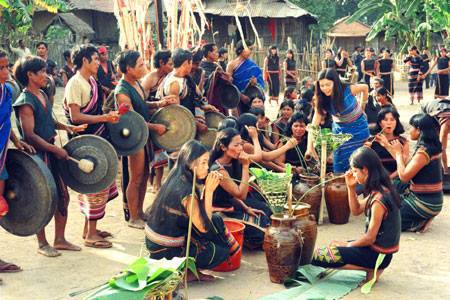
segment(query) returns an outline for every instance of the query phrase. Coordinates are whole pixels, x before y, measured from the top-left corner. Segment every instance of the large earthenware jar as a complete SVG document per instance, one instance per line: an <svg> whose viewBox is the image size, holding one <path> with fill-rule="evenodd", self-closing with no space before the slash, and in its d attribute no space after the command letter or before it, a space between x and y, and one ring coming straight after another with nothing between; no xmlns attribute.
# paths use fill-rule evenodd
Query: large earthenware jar
<svg viewBox="0 0 450 300"><path fill-rule="evenodd" d="M302 233L303 241L303 245L300 263L300 265L306 265L311 263L317 237L317 224L314 215L310 214L310 204L303 203L299 204L293 208L293 213L296 219L294 223L296 229Z"/></svg>
<svg viewBox="0 0 450 300"><path fill-rule="evenodd" d="M301 236L295 227L296 217L289 217L279 214L271 215L272 223L266 230L263 247L265 252L269 270L270 280L275 283L282 283L296 271L298 267L301 255L303 242Z"/></svg>
<svg viewBox="0 0 450 300"><path fill-rule="evenodd" d="M330 223L337 224L344 224L348 223L350 211L348 200L348 193L347 188L344 177L336 177L335 175L328 176L327 181L325 188L325 198L327 207L328 215ZM330 179L334 180L328 181Z"/></svg>
<svg viewBox="0 0 450 300"><path fill-rule="evenodd" d="M308 191L308 194L300 201L310 205L311 207L310 211L314 216L317 221L319 213L322 194L322 190L320 186L316 186L320 183L320 177L315 175L300 175L300 181L293 186L293 194L294 198L298 200ZM311 190L310 190L310 189L315 186L317 187Z"/></svg>

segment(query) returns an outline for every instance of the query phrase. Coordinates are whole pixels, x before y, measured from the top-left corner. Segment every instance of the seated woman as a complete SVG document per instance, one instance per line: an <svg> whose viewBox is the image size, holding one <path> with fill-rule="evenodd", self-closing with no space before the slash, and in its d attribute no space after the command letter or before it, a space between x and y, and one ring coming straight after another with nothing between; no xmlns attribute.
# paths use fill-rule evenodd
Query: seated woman
<svg viewBox="0 0 450 300"><path fill-rule="evenodd" d="M390 154L380 143L381 135L383 135L389 142L397 140L403 145L403 160L407 161L409 157L409 141L400 135L405 132L400 120L399 114L391 105L386 107L382 108L378 114L377 122L374 130L376 134L375 139L369 137L369 140L373 140L373 142L366 142L365 146L372 148L376 152L392 180L398 176L397 171L397 165L395 157Z"/></svg>
<svg viewBox="0 0 450 300"><path fill-rule="evenodd" d="M373 277L376 262L380 253L386 254L375 276L378 278L391 261L394 253L398 251L399 245L401 224L400 211L400 198L393 186L389 177L376 153L371 148L361 147L350 156L350 169L344 174L347 186L349 206L353 215L359 215L363 213L366 215L366 227L365 234L358 239L350 242L334 241L327 247L319 248L315 251L312 264L323 267L353 270L363 270L367 272L367 281ZM368 196L362 200L358 200L356 192L357 183L364 185L365 192Z"/></svg>
<svg viewBox="0 0 450 300"><path fill-rule="evenodd" d="M146 245L152 259L182 257L186 256L186 239L188 232L190 206L192 205L192 238L189 250L189 255L195 258L197 269L211 269L220 264L239 249L239 245L226 228L222 219L219 215L212 213L213 194L222 178L218 172L208 172L209 152L199 141L191 140L181 148L177 161L158 193L150 209L146 212L147 222L145 227ZM195 197L191 197L194 169L196 173L197 188L195 192ZM210 280L214 277L199 272L199 280ZM188 275L190 280L194 279L193 273ZM201 184L204 184L204 193L201 192Z"/></svg>
<svg viewBox="0 0 450 300"><path fill-rule="evenodd" d="M416 114L410 118L410 139L417 141L416 148L411 160L407 163L405 162L403 153L404 153L402 144L396 140L389 142L387 138L383 136L380 137L379 142L396 159L398 176L403 183L410 183L409 189L402 193L403 204L401 209L402 225L402 231L419 231L423 232L427 230L431 224L433 218L441 211L443 203L443 194L442 173L441 158L442 148L438 134L439 124L436 119L425 114Z"/></svg>
<svg viewBox="0 0 450 300"><path fill-rule="evenodd" d="M250 155L245 152L242 145L243 143L239 132L233 128L225 128L218 133L211 155L210 160L211 170L217 170L222 174L224 178L215 192L213 198L213 206L225 214L225 216L244 222L246 226L244 233L244 245L252 249L260 248L264 240L264 236L265 228L269 226L271 211L264 199L254 191L249 192L249 166L255 155ZM249 133L254 142L256 153L260 152L259 144L255 128L250 128Z"/></svg>
<svg viewBox="0 0 450 300"><path fill-rule="evenodd" d="M298 92L295 86L290 86L286 88L284 95L284 101L288 101L289 100L294 102L295 104L298 99Z"/></svg>
<svg viewBox="0 0 450 300"><path fill-rule="evenodd" d="M263 100L260 98L256 97L250 100L250 108L259 108L264 109L264 100Z"/></svg>
<svg viewBox="0 0 450 300"><path fill-rule="evenodd" d="M307 148L308 134L306 130L307 122L306 118L302 112L298 112L293 114L288 123L286 130L286 136L291 138L295 138L298 144L297 146L289 150L281 156L279 161L284 164L287 163L291 164L294 168L293 169L296 174L304 173L305 169L309 169L311 165L305 160L305 153Z"/></svg>
<svg viewBox="0 0 450 300"><path fill-rule="evenodd" d="M271 170L279 172L285 172L284 164L278 162L277 160L283 154L290 149L294 148L297 144L296 140L292 138L285 143L285 144L278 148L274 145L264 136L263 132L259 131L257 133L257 137L262 149L261 156L261 160L256 160L257 164L259 162L265 167ZM250 113L246 113L241 115L238 121L239 125L239 132L241 137L243 141L243 148L246 153L251 154L255 153L255 149L253 141L249 133L248 128L254 127L258 126L258 121L256 116Z"/></svg>
<svg viewBox="0 0 450 300"><path fill-rule="evenodd" d="M272 125L272 143L277 144L280 139L285 132L286 126L290 117L291 117L294 112L294 108L295 106L293 101L289 100L286 100L281 103L279 113L279 117Z"/></svg>

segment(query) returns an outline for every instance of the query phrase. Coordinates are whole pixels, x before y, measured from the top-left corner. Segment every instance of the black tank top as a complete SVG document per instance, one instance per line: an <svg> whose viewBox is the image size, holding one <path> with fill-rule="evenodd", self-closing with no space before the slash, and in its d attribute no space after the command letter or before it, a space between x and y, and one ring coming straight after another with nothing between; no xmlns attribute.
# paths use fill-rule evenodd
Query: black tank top
<svg viewBox="0 0 450 300"><path fill-rule="evenodd" d="M232 203L233 196L226 191L219 185L215 191L213 195L213 206L218 207L225 208L229 208L233 206ZM215 161L211 167L212 170L216 169L216 167L223 168L227 171L230 177L234 179L241 180L242 178L242 165L236 161L228 165L223 165Z"/></svg>
<svg viewBox="0 0 450 300"><path fill-rule="evenodd" d="M371 148L376 152L380 159L383 165L390 175L391 174L398 170L397 169L397 165L396 161L385 148L378 143L378 142L374 141ZM401 137L396 137L388 141L399 140L402 145L404 145L406 141L405 138Z"/></svg>
<svg viewBox="0 0 450 300"><path fill-rule="evenodd" d="M393 60L391 59L382 59L378 60L379 64L379 68L381 73L388 73L392 72L393 64Z"/></svg>

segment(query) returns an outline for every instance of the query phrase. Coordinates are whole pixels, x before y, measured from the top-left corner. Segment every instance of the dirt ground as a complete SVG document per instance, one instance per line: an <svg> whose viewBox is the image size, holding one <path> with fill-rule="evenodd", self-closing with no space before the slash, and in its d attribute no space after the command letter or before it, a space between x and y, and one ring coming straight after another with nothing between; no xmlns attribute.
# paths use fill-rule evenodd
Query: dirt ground
<svg viewBox="0 0 450 300"><path fill-rule="evenodd" d="M0 229L0 258L18 264L23 268L23 272L11 274L0 274L4 282L0 287L0 300L21 299L34 299L38 300L57 299L82 299L85 294L73 298L69 297L70 293L101 284L123 269L138 256L143 255L145 249L143 232L128 227L123 218L121 198L108 203L106 217L99 223L99 227L114 234L112 241L114 246L110 249L97 249L82 247L82 252L63 252L62 256L55 258L48 258L37 254L37 242L34 236L22 238L12 235ZM450 257L447 252L450 247L450 210L449 197L446 196L443 210L435 220L429 232L425 234L402 233L399 253L395 254L391 265L384 273L370 295L364 296L356 289L344 299L450 299ZM219 296L227 300L254 299L285 289L282 285L272 284L269 279L264 252L244 252L241 268L236 271L228 273L215 273L219 277L214 283L196 283L189 286L190 299L199 299L214 296ZM344 225L332 225L328 223L319 226L317 246L325 245L332 240L346 240L356 238L362 234L364 229L364 219L360 217L351 217L349 223ZM81 236L84 219L79 211L75 194L71 193L72 198L69 209L69 217L66 233L68 240L82 246ZM405 122L418 110L418 105L410 106L405 83L397 83L397 91L395 102ZM52 221L47 227L47 232L50 242L53 238L54 226ZM268 114L273 118L276 111L276 106L267 105ZM55 108L59 119L63 120L61 105L56 104ZM149 190L145 205L150 205L154 196ZM432 90L425 90L425 100L431 99Z"/></svg>

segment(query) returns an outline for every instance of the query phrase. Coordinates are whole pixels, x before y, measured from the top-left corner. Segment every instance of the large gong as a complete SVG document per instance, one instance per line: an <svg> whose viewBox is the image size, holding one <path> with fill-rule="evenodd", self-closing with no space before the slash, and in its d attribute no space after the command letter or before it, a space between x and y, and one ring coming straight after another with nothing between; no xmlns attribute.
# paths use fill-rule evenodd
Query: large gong
<svg viewBox="0 0 450 300"><path fill-rule="evenodd" d="M219 93L220 97L220 102L223 107L228 109L232 109L237 107L239 103L240 99L240 93L236 86L235 86L231 84L225 84L219 87L221 92Z"/></svg>
<svg viewBox="0 0 450 300"><path fill-rule="evenodd" d="M180 105L169 105L169 106L162 108L155 112L151 119L151 122L157 124L162 124L166 126L167 130L164 134L160 136L154 132L151 132L152 141L159 147L171 152L179 150L183 144L195 137L196 131L195 119L191 112L186 108Z"/></svg>
<svg viewBox="0 0 450 300"><path fill-rule="evenodd" d="M109 133L109 140L120 156L126 156L133 155L144 147L147 142L149 134L147 124L141 115L134 111L129 111L122 115L119 122L114 124L108 122L107 126Z"/></svg>
<svg viewBox="0 0 450 300"><path fill-rule="evenodd" d="M80 193L87 194L100 192L110 186L115 180L118 170L118 157L116 152L112 145L105 139L95 135L81 135L70 140L64 147L70 156L78 160L87 160L93 163L93 170L89 172L82 171L79 167L77 163L71 160L58 160L58 164L60 171L62 177L67 186Z"/></svg>
<svg viewBox="0 0 450 300"><path fill-rule="evenodd" d="M14 149L10 149L7 154L6 163L6 168L10 178L6 182L4 197L5 197L10 208L8 214L0 219L0 225L6 230L14 235L23 236L29 236L37 233L49 223L55 211L58 199L57 187L54 178L46 164L36 155L30 155L24 152Z"/></svg>
<svg viewBox="0 0 450 300"><path fill-rule="evenodd" d="M217 129L218 128L221 121L226 118L226 116L219 112L206 112L205 114L206 124L208 128L213 128Z"/></svg>

